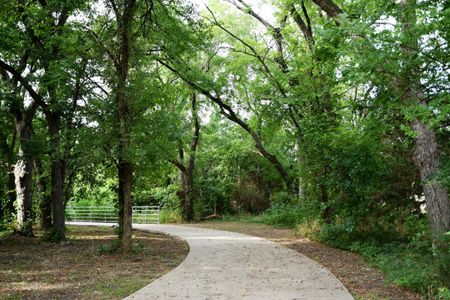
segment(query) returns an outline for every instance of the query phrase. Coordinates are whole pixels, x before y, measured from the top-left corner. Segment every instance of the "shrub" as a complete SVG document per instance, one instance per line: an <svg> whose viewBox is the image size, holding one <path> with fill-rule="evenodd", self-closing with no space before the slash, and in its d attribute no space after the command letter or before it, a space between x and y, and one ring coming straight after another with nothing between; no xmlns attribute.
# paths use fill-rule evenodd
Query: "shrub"
<svg viewBox="0 0 450 300"><path fill-rule="evenodd" d="M163 207L160 211L159 219L160 223L182 223L183 220L182 219L181 210L178 208L172 209L174 208L169 208Z"/></svg>

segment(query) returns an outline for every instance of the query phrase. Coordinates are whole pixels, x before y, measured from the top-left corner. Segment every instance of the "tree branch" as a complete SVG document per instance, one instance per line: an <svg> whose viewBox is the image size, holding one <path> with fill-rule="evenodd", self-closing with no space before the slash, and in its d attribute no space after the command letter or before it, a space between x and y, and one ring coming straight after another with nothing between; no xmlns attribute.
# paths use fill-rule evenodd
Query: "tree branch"
<svg viewBox="0 0 450 300"><path fill-rule="evenodd" d="M312 0L315 4L319 6L323 11L325 11L328 16L332 18L335 18L342 13L343 13L343 10L331 0Z"/></svg>
<svg viewBox="0 0 450 300"><path fill-rule="evenodd" d="M172 160L174 159L168 161L171 163L179 169L182 173L186 174L187 171L185 166L176 160Z"/></svg>
<svg viewBox="0 0 450 300"><path fill-rule="evenodd" d="M235 113L231 106L227 104L218 96L214 96L207 90L195 82L191 80L186 76L176 69L169 64L160 59L159 58L158 62L167 67L171 71L180 77L184 82L204 95L218 105L220 109L220 113L222 114L231 121L237 124L247 132L249 133L253 140L255 144L255 146L261 154L264 157L273 165L278 172L285 183L287 188L293 188L293 182L287 172L282 165L276 156L267 151L262 142L258 134L246 123Z"/></svg>
<svg viewBox="0 0 450 300"><path fill-rule="evenodd" d="M28 93L37 104L43 108L47 108L47 105L43 99L42 96L37 93L26 79L15 69L4 61L0 59L0 68L1 68L8 72L26 89Z"/></svg>

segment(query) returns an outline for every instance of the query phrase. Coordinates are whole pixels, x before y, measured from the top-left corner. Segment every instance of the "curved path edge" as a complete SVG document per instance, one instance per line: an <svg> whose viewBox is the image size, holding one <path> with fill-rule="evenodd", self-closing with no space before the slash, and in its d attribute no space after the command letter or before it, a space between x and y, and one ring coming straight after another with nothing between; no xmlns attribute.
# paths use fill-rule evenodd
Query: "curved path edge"
<svg viewBox="0 0 450 300"><path fill-rule="evenodd" d="M174 269L124 299L184 299L207 300L243 299L274 300L278 299L331 300L349 300L353 298L344 286L331 272L321 265L298 252L271 241L257 237L233 232L176 225L144 224L133 224L133 228L146 231L158 232L179 237L187 241L190 247L190 251L183 262ZM82 222L70 224L83 225L106 225L101 223Z"/></svg>

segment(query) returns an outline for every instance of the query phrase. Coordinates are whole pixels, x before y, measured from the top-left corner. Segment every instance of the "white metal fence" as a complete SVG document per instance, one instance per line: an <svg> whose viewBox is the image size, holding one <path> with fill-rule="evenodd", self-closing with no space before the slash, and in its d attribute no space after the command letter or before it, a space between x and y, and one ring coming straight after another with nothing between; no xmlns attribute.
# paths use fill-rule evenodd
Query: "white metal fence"
<svg viewBox="0 0 450 300"><path fill-rule="evenodd" d="M67 206L66 209L66 217L68 221L90 221L110 223L114 223L118 221L118 212L117 208L112 207L98 206ZM160 206L132 206L132 223L159 223L160 219Z"/></svg>

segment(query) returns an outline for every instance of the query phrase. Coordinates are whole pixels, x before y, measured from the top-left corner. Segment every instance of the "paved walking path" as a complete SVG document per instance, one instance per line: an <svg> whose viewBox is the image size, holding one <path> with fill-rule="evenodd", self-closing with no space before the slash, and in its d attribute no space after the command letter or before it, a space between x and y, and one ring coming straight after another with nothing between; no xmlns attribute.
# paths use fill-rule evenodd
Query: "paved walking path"
<svg viewBox="0 0 450 300"><path fill-rule="evenodd" d="M177 236L186 240L191 248L187 257L178 267L126 298L127 300L134 299L175 299L214 300L219 299L236 300L240 299L271 300L281 299L328 300L354 299L338 279L322 266L301 254L278 244L261 238L237 233L207 229L174 225L134 224L134 228L164 233Z"/></svg>

